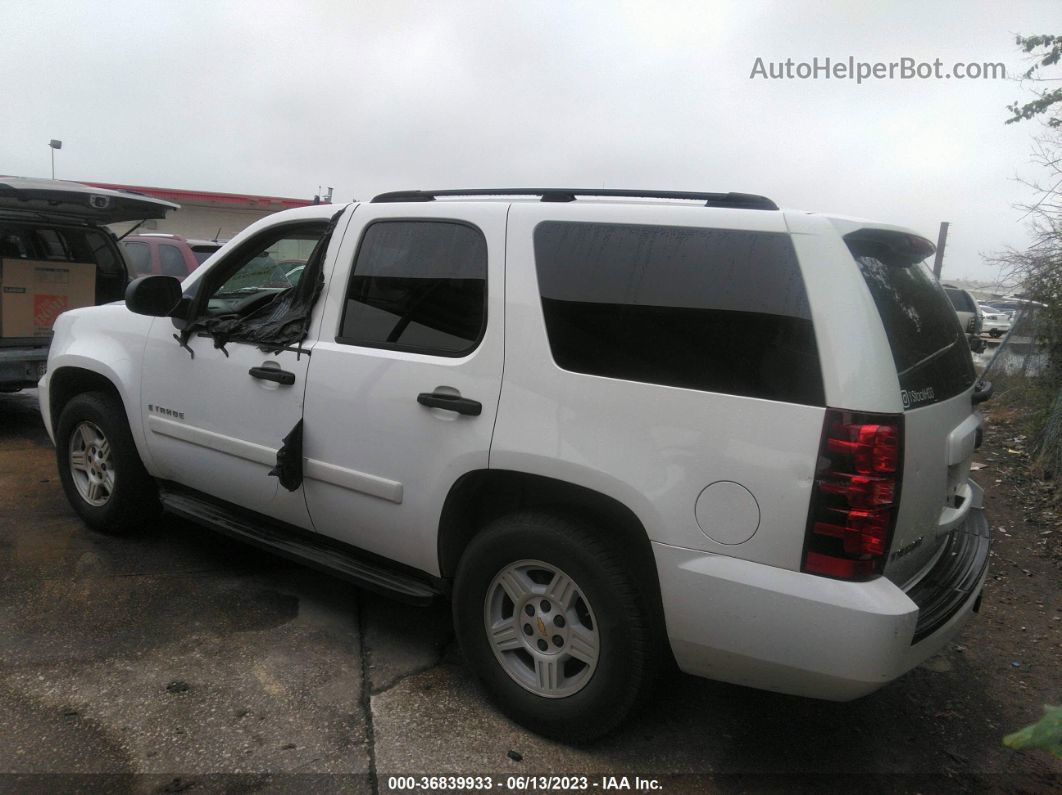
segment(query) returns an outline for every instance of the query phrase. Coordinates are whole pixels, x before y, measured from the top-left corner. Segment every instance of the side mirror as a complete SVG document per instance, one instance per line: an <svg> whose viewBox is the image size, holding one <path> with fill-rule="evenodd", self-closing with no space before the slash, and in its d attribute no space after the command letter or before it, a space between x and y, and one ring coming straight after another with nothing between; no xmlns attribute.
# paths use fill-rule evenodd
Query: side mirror
<svg viewBox="0 0 1062 795"><path fill-rule="evenodd" d="M125 300L127 308L134 313L156 317L169 317L182 297L181 282L174 277L149 275L135 279L126 287Z"/></svg>

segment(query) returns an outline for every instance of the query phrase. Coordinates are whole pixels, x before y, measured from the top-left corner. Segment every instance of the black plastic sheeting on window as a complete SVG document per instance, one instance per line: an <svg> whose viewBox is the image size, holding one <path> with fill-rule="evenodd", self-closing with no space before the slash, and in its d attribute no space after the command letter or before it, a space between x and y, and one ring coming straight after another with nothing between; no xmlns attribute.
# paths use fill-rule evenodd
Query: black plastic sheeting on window
<svg viewBox="0 0 1062 795"><path fill-rule="evenodd" d="M189 323L176 338L184 348L194 334L202 332L211 335L215 348L224 349L228 342L246 342L256 344L265 351L278 352L298 345L306 336L312 311L324 287L323 265L330 239L345 208L341 208L331 218L328 226L309 257L302 275L297 284L279 293L264 305L245 315L234 314L198 317Z"/></svg>

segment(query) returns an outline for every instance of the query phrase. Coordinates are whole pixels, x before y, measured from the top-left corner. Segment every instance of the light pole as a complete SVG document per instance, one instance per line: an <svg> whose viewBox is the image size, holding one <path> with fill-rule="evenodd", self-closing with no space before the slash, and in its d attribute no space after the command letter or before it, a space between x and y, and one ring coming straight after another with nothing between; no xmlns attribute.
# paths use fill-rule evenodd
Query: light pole
<svg viewBox="0 0 1062 795"><path fill-rule="evenodd" d="M51 150L51 175L53 180L55 177L54 158L55 150L62 149L62 140L50 139L49 146Z"/></svg>

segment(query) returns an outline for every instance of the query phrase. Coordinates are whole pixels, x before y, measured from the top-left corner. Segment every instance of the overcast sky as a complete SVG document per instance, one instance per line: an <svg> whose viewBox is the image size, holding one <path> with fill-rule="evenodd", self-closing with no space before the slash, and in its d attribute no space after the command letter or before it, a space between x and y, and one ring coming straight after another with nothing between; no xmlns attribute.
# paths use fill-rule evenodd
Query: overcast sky
<svg viewBox="0 0 1062 795"><path fill-rule="evenodd" d="M750 80L755 59L897 61L1004 62L1012 75L1026 66L1013 35L1057 32L1062 6L1057 0L1038 2L585 2L224 2L73 2L1 0L3 109L0 174L49 176L49 138L64 141L55 161L58 178L310 198L320 186L334 186L338 201L394 189L526 185L760 192L786 207L854 215L907 225L935 240L939 221L951 221L944 276L994 278L980 254L1026 241L1016 203L1030 196L1013 178L1036 175L1028 160L1036 123L1004 125L1007 104L1026 95L1016 81L1004 80Z"/></svg>

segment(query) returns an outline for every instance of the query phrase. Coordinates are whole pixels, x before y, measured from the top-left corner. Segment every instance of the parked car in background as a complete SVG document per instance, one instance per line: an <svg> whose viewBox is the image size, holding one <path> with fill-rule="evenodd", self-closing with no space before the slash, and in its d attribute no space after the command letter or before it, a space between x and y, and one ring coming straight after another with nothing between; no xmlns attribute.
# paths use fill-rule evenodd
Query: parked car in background
<svg viewBox="0 0 1062 795"><path fill-rule="evenodd" d="M163 218L176 204L135 194L87 186L73 182L0 176L0 392L12 392L35 385L44 372L55 319L65 310L108 303L122 298L129 278L122 254L107 224Z"/></svg>
<svg viewBox="0 0 1062 795"><path fill-rule="evenodd" d="M90 526L109 533L137 528L160 508L415 603L451 596L456 632L468 663L507 714L544 735L581 742L606 733L652 692L654 675L671 656L687 673L798 695L846 701L874 691L943 649L977 608L989 561L990 529L970 466L983 424L976 405L989 396L946 296L922 260L935 251L932 242L890 225L778 209L769 199L753 195L554 190L529 191L404 192L344 206L316 206L276 213L249 226L184 283L159 275L132 282L124 303L63 314L38 399L70 504ZM311 250L294 287L278 264L290 250Z"/></svg>
<svg viewBox="0 0 1062 795"><path fill-rule="evenodd" d="M180 235L167 233L146 233L138 235L130 235L120 240L133 277L144 275L164 275L182 279L186 277L223 245L224 242L186 238Z"/></svg>
<svg viewBox="0 0 1062 795"><path fill-rule="evenodd" d="M291 274L292 272L305 266L307 260L303 259L286 259L279 261L278 264L286 274Z"/></svg>
<svg viewBox="0 0 1062 795"><path fill-rule="evenodd" d="M978 352L984 350L985 344L980 338L982 321L980 310L974 297L967 290L951 285L944 284L943 288L954 310L967 337L971 350Z"/></svg>
<svg viewBox="0 0 1062 795"><path fill-rule="evenodd" d="M990 306L994 311L1006 314L1013 324L1021 312L1032 312L1047 305L1036 301L1015 297L1006 297L998 299L993 299L982 302L983 305Z"/></svg>
<svg viewBox="0 0 1062 795"><path fill-rule="evenodd" d="M982 333L988 333L992 338L997 338L1008 332L1011 327L1011 316L1004 312L986 304L978 304L982 317Z"/></svg>

